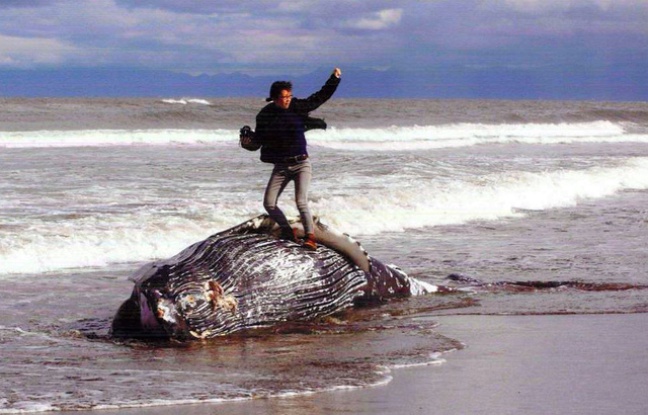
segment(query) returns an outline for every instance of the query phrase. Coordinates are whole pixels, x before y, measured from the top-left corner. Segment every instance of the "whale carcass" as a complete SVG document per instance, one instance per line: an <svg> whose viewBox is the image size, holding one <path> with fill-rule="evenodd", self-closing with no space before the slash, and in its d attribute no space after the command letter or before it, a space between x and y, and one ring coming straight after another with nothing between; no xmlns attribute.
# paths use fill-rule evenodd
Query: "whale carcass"
<svg viewBox="0 0 648 415"><path fill-rule="evenodd" d="M350 237L338 233L316 219L316 234L319 247L314 252L294 242L277 238L279 227L265 214L192 245L170 259L153 262L144 266L132 278L135 284L131 297L120 307L113 320L112 335L119 338L140 338L159 337L183 340L212 338L251 329L269 327L286 322L308 321L327 316L357 305L383 301L389 298L421 294L435 291L436 287L408 276L396 266L384 264L369 255ZM301 224L293 222L292 226L303 234Z"/></svg>

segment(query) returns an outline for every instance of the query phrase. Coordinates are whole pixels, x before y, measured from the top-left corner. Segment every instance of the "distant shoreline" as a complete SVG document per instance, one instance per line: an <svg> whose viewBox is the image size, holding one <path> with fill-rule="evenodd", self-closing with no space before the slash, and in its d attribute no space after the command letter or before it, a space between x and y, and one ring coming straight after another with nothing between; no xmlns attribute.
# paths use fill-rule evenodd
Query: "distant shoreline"
<svg viewBox="0 0 648 415"><path fill-rule="evenodd" d="M648 74L644 71L624 77L610 76L605 72L589 72L587 68L569 73L541 69L468 68L463 65L405 70L377 70L348 68L344 72L342 83L335 98L465 99L530 100L586 100L624 102L648 102ZM229 73L193 75L169 71L104 68L79 68L75 69L37 70L0 70L0 97L28 97L32 98L55 97L65 98L98 97L205 97L265 97L270 84L277 79L289 79L293 81L295 95L305 95L317 89L328 75L328 69L321 69L307 74L250 76L242 73Z"/></svg>

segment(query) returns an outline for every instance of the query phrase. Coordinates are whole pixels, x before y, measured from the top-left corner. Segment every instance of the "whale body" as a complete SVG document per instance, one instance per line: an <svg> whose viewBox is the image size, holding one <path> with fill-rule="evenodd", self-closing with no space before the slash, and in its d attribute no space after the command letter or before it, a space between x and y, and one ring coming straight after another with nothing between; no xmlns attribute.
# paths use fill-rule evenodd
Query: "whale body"
<svg viewBox="0 0 648 415"><path fill-rule="evenodd" d="M145 265L131 278L135 284L131 297L120 307L113 320L111 334L118 338L168 338L180 340L207 339L253 329L269 327L286 322L308 321L332 315L350 307L384 301L388 299L435 292L437 287L410 277L396 266L384 264L366 253L359 244L346 235L338 233L316 219L315 234L319 245L316 251L309 250L297 243L277 238L280 229L270 218L262 215L192 245L170 259L157 261ZM299 222L293 221L291 226L303 235L303 229Z"/></svg>

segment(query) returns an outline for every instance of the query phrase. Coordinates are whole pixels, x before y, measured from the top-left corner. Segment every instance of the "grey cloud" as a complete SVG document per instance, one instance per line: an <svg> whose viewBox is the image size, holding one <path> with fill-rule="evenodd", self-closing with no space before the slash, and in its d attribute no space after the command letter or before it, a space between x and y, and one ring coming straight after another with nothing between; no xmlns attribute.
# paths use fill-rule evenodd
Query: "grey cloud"
<svg viewBox="0 0 648 415"><path fill-rule="evenodd" d="M0 8L32 8L39 7L48 6L57 0L50 0L52 1L46 0L2 0L0 3Z"/></svg>
<svg viewBox="0 0 648 415"><path fill-rule="evenodd" d="M48 59L61 65L97 65L142 67L192 72L247 71L278 70L288 72L328 63L375 67L395 66L408 67L432 67L442 62L462 62L468 65L492 64L497 59L503 65L534 65L548 59L586 59L589 52L604 48L646 49L648 2L636 0L459 0L420 1L416 0L377 0L373 1L327 0L245 1L237 0L180 2L176 0L96 0L92 2L74 0L28 1L0 1L0 39L30 39L3 49L13 57L4 60L5 67L20 61L43 62L48 55L34 46L39 43L61 45L60 60Z"/></svg>
<svg viewBox="0 0 648 415"><path fill-rule="evenodd" d="M182 2L175 0L116 0L117 5L127 8L139 8L165 10L181 13L200 14L223 13L239 13L245 11L245 1L227 0L216 1L210 0L193 0L190 2ZM266 1L257 1L257 8L265 8L276 2Z"/></svg>

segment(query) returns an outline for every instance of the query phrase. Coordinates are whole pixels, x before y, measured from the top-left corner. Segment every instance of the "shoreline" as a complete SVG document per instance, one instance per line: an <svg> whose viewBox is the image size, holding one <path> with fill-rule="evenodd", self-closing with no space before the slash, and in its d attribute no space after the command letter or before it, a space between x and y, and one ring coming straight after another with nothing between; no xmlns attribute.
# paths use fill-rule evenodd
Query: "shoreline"
<svg viewBox="0 0 648 415"><path fill-rule="evenodd" d="M292 397L263 399L222 403L123 409L115 410L59 412L66 415L101 414L112 415L158 414L171 415L179 411L187 415L226 413L231 414L301 414L306 413L387 415L396 413L413 414L441 413L445 415L462 414L507 414L544 415L548 413L602 415L617 413L643 415L648 405L648 332L638 329L648 324L648 314L603 314L598 315L486 316L439 316L430 318L441 323L436 331L467 344L464 349L448 353L443 364L392 370L393 381L383 386L343 391L317 393Z"/></svg>

